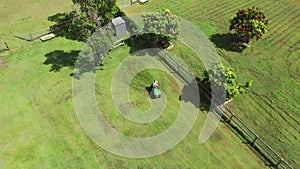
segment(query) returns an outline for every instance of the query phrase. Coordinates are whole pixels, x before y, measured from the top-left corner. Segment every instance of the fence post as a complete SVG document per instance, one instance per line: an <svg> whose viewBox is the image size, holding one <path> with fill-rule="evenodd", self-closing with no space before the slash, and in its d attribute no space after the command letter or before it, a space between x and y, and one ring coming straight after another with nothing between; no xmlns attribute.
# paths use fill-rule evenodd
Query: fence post
<svg viewBox="0 0 300 169"><path fill-rule="evenodd" d="M258 135L255 135L255 137L251 144L254 145L257 139L259 138Z"/></svg>
<svg viewBox="0 0 300 169"><path fill-rule="evenodd" d="M230 118L227 122L228 123L230 123L232 120L234 116L235 118L235 114L233 112Z"/></svg>
<svg viewBox="0 0 300 169"><path fill-rule="evenodd" d="M33 38L31 33L29 33L30 37L30 41L33 41Z"/></svg>
<svg viewBox="0 0 300 169"><path fill-rule="evenodd" d="M5 41L4 43L6 47L6 49L10 50L10 49L7 43Z"/></svg>
<svg viewBox="0 0 300 169"><path fill-rule="evenodd" d="M276 165L277 169L278 167L281 163L283 160L281 157L280 160Z"/></svg>

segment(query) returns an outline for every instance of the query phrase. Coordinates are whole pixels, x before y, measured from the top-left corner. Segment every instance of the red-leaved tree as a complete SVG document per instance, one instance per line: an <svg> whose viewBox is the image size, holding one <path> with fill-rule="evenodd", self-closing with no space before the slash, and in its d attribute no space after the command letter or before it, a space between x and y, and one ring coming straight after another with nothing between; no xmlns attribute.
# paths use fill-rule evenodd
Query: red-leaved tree
<svg viewBox="0 0 300 169"><path fill-rule="evenodd" d="M230 20L230 30L234 30L236 35L240 41L244 43L248 43L254 38L259 39L267 32L267 28L268 20L262 11L257 7L251 7L253 8L242 9L237 12L235 17L234 18Z"/></svg>

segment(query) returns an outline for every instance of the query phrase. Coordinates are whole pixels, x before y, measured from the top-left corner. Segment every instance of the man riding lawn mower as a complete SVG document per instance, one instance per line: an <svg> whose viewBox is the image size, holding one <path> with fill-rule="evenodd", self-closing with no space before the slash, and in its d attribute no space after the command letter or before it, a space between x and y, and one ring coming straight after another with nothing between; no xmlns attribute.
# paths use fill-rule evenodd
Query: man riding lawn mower
<svg viewBox="0 0 300 169"><path fill-rule="evenodd" d="M151 90L150 95L151 96L154 98L160 98L161 97L161 93L159 88L158 81L156 80L154 80L151 86Z"/></svg>

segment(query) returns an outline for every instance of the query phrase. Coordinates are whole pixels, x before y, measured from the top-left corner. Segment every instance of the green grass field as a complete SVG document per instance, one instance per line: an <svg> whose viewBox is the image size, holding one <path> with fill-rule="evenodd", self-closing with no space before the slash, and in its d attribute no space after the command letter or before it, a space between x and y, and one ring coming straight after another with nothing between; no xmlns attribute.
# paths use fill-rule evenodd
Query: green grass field
<svg viewBox="0 0 300 169"><path fill-rule="evenodd" d="M46 1L36 0L30 0L18 1L12 2L8 0L1 0L0 15L1 13L0 32L0 43L7 42L10 48L14 48L19 47L23 45L27 45L27 42L19 38L15 38L16 32L20 32L29 34L30 32L34 32L48 27L54 23L48 21L48 17L53 15L57 13L62 13L71 10L72 2L70 1L50 0Z"/></svg>
<svg viewBox="0 0 300 169"><path fill-rule="evenodd" d="M300 156L299 149L300 145L299 139L300 109L299 105L300 85L299 74L300 76L300 57L299 42L300 34L298 30L299 26L299 11L300 3L292 0L288 1L272 1L272 0L261 2L255 0L247 1L194 1L190 0L182 1L149 1L147 4L126 8L126 13L137 13L143 11L157 11L163 8L168 8L178 15L189 20L200 27L212 40L218 49L224 54L223 63L234 67L241 82L250 79L254 81L253 86L247 94L241 95L230 105L233 111L239 115L245 121L283 157L287 159L291 164L299 167L300 163L296 160ZM226 39L223 35L228 34L229 21L235 14L237 10L243 7L251 7L256 6L261 8L269 19L269 31L264 38L257 42L253 42L252 47L244 50L242 53L234 51L226 44Z"/></svg>
<svg viewBox="0 0 300 169"><path fill-rule="evenodd" d="M106 151L94 144L81 128L76 116L72 100L72 63L84 44L59 37L43 43L38 41L31 43L26 42L13 37L13 29L27 31L38 30L50 24L47 17L70 9L71 1L62 2L55 0L45 2L29 0L13 4L9 1L4 0L0 8L6 17L0 17L0 35L2 41L6 41L13 47L25 46L19 49L6 53L0 59L6 61L5 66L0 69L0 76L2 80L0 84L0 125L0 167L7 168L266 168L264 162L251 151L234 133L221 123L210 139L204 144L198 144L198 135L208 112L199 112L197 120L189 135L173 149L162 155L145 159L130 159L117 156ZM152 0L143 5L138 5L126 8L126 12L131 13L146 11L156 11L166 7L200 27L210 38L217 34L227 34L228 21L240 7L259 6L266 14L270 20L270 29L266 36L241 53L232 51L225 45L217 45L218 49L224 53L223 62L235 68L240 81L254 80L253 86L248 94L241 95L229 106L282 156L296 168L300 166L298 159L300 150L299 139L299 92L300 87L299 36L297 29L299 25L299 2L291 0L287 1L272 1L260 2L256 0L248 1L195 1L190 0L174 1L164 0L158 1ZM105 62L103 70L97 72L96 86L105 89L97 94L99 104L105 104L103 108L105 115L117 129L128 135L141 136L153 135L168 127L175 119L176 114L172 114L174 108L170 106L159 120L149 125L139 125L127 122L116 111L111 100L105 101L101 98L110 96L110 81L104 79L110 79L119 62L127 56L130 49L127 45L110 53ZM143 110L149 106L148 101L144 99L147 94L143 87L153 77L163 77L165 89L168 93L174 94L174 99L169 102L176 105L178 101L176 92L170 92L179 90L172 82L172 78L161 72L150 69L141 73L132 81L130 89L131 99L136 107ZM174 53L189 61L188 57L194 55L184 46L176 41ZM196 72L198 64L193 64L192 67ZM219 35L216 41L224 41ZM15 14L16 9L21 12ZM137 133L131 132L140 129Z"/></svg>
<svg viewBox="0 0 300 169"><path fill-rule="evenodd" d="M207 113L199 113L197 121L190 134L176 147L163 155L146 159L129 159L120 157L105 151L93 143L82 130L76 117L73 106L71 95L72 79L69 75L72 71L69 67L65 67L56 72L52 72L52 64L48 65L42 64L47 60L46 55L56 50L62 50L66 53L80 49L82 44L60 38L56 38L45 43L36 42L5 57L9 63L7 68L0 71L3 79L1 83L1 131L1 163L4 168L123 168L173 168L184 167L196 168L200 166L204 168L222 167L227 168L264 168L264 163L225 126L221 124L209 141L204 144L198 144L198 136ZM125 121L113 108L113 102L101 99L109 89L110 82L104 79L110 77L118 65L118 62L126 57L129 51L129 47L123 47L110 54L111 59L107 59L104 70L98 72L96 86L105 88L99 96L99 104L104 103L105 115L109 115L108 119L112 121L116 128L129 135L134 134L142 136L154 134L167 127L176 115L169 112L162 116L159 121L149 126L137 125ZM62 63L61 57L66 55L53 56L57 63ZM149 75L157 76L161 73L149 69ZM139 129L140 133L130 133L131 129ZM135 91L131 90L133 96L138 94L142 89ZM131 83L138 83L138 77ZM165 77L168 84L168 77Z"/></svg>

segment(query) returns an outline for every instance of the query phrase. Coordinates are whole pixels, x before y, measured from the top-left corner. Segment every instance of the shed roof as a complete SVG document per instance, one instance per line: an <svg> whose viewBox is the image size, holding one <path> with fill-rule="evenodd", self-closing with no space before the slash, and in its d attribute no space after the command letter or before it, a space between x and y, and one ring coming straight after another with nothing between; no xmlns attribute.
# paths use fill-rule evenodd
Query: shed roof
<svg viewBox="0 0 300 169"><path fill-rule="evenodd" d="M114 25L119 25L126 22L125 21L123 18L119 17L112 19L113 26Z"/></svg>

